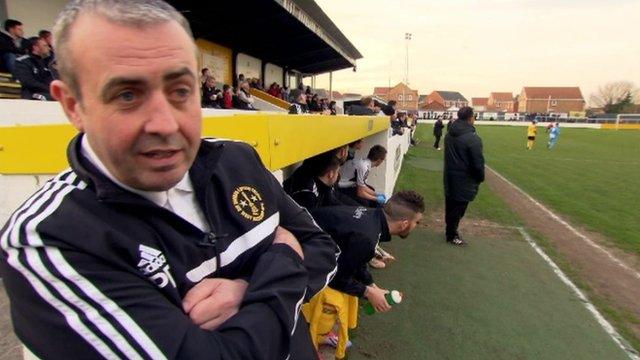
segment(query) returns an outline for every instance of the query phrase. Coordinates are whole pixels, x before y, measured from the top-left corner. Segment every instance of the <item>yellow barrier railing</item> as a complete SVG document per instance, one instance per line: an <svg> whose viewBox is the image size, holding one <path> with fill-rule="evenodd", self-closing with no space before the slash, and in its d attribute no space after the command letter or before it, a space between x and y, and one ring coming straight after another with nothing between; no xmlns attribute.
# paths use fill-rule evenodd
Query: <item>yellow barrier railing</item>
<svg viewBox="0 0 640 360"><path fill-rule="evenodd" d="M290 103L279 98L273 96L265 92L258 89L252 88L250 90L251 95L272 104L273 105L281 108L285 110L288 110L291 105Z"/></svg>
<svg viewBox="0 0 640 360"><path fill-rule="evenodd" d="M389 128L389 121L387 117L377 116L334 116L312 115L261 114L253 112L249 114L235 114L227 116L204 117L203 122L203 136L208 137L226 138L244 141L252 145L256 149L266 166L272 170L280 169L320 153L385 130ZM70 124L51 124L49 125L17 126L0 127L0 174L51 174L56 173L67 167L66 148L69 141L77 132Z"/></svg>

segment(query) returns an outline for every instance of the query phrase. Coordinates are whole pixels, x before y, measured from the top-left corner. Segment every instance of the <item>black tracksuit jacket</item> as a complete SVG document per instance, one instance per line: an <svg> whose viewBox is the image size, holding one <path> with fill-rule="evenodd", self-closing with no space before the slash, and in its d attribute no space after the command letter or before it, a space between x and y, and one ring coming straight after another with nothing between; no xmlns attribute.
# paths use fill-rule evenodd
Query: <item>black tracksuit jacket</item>
<svg viewBox="0 0 640 360"><path fill-rule="evenodd" d="M391 238L386 218L382 209L378 209L362 207L336 206L315 209L310 211L318 225L331 236L340 248L341 252L338 262L338 271L328 286L334 289L354 296L363 297L367 286L374 282L372 277L367 268L367 264L375 256L375 249L379 242L388 242Z"/></svg>
<svg viewBox="0 0 640 360"><path fill-rule="evenodd" d="M459 120L455 120L452 124L445 137L444 172L444 178L445 196L449 199L462 202L466 202L473 201L478 192L479 184L484 181L484 161L482 141L476 133L474 126L467 121Z"/></svg>
<svg viewBox="0 0 640 360"><path fill-rule="evenodd" d="M308 213L287 196L250 146L239 142L203 140L196 159L189 172L197 199L212 230L206 233L174 213L114 184L81 155L79 134L69 145L68 154L71 167L48 182L15 212L0 233L0 273L11 301L12 318L16 335L37 356L44 359L130 358L155 359L171 358L194 359L283 359L289 354L290 338L304 297L309 298L324 287L335 272L338 249L330 237L317 227ZM196 326L182 310L182 301L186 293L204 277L244 278L249 284L239 312L214 331L205 331ZM272 244L277 225L289 229L301 243L305 257L304 262L288 245Z"/></svg>

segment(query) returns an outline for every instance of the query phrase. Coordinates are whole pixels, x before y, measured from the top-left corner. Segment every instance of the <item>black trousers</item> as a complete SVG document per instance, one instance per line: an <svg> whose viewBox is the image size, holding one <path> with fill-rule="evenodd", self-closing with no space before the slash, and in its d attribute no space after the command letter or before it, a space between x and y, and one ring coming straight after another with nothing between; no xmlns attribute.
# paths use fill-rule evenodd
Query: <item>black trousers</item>
<svg viewBox="0 0 640 360"><path fill-rule="evenodd" d="M463 217L465 213L469 203L468 201L457 201L446 197L445 204L445 218L446 228L445 235L447 241L452 241L458 234L458 228L460 221Z"/></svg>
<svg viewBox="0 0 640 360"><path fill-rule="evenodd" d="M433 147L437 149L437 148L441 147L438 145L440 144L440 140L442 135L441 134L439 135L434 135L435 137L435 142Z"/></svg>

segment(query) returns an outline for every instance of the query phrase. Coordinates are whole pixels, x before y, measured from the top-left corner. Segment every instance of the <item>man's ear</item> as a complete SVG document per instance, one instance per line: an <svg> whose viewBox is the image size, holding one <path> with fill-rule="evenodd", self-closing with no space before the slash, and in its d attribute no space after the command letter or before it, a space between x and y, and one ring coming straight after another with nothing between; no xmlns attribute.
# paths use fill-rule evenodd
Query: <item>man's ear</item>
<svg viewBox="0 0 640 360"><path fill-rule="evenodd" d="M53 98L57 100L61 105L68 119L79 132L84 132L84 125L82 121L82 117L80 115L80 101L73 93L67 84L60 80L54 80L50 86L50 92Z"/></svg>
<svg viewBox="0 0 640 360"><path fill-rule="evenodd" d="M400 219L401 231L404 231L409 228L410 224L409 220L405 219L402 219L401 221Z"/></svg>

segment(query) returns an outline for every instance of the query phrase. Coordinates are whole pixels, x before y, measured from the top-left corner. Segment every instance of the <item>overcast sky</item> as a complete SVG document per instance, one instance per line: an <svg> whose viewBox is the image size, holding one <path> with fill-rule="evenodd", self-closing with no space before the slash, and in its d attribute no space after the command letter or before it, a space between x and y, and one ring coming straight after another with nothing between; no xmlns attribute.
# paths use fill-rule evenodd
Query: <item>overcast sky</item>
<svg viewBox="0 0 640 360"><path fill-rule="evenodd" d="M640 86L640 0L394 0L315 0L363 55L357 63L357 73L349 69L333 73L334 90L371 94L374 86L393 86L404 79L405 59L405 32L413 33L409 46L409 85L425 95L433 90L458 90L469 99L473 97L487 97L491 91L510 91L518 94L523 86L580 86L586 99L602 84L613 81L628 80ZM328 76L319 76L316 86L328 88Z"/></svg>

